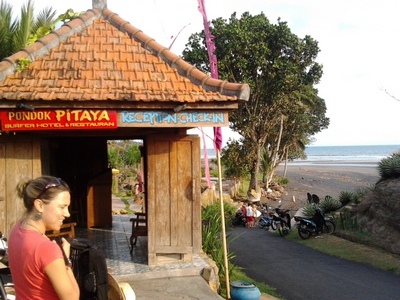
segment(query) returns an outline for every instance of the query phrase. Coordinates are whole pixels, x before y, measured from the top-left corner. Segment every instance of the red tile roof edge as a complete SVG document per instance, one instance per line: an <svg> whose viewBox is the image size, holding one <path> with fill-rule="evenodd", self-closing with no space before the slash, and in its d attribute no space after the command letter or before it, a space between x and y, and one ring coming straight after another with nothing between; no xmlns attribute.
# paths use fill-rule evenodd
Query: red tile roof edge
<svg viewBox="0 0 400 300"><path fill-rule="evenodd" d="M147 35L140 30L129 23L110 10L106 8L103 11L103 17L107 20L115 27L121 31L126 32L131 37L142 44L142 46L157 56L173 68L177 69L179 74L188 78L193 83L202 86L206 91L218 92L224 95L235 96L240 100L248 100L250 95L250 89L248 84L243 84L231 83L210 77L185 61L180 57L172 52L167 48L158 43L152 38Z"/></svg>
<svg viewBox="0 0 400 300"><path fill-rule="evenodd" d="M200 85L205 91L217 92L223 95L232 96L236 96L238 100L247 101L250 96L250 89L248 84L233 83L213 78L186 62L179 56L170 51L169 49L159 44L152 38L143 33L140 29L136 28L113 12L105 7L102 11L96 8L88 10L76 18L66 23L56 30L41 38L32 44L22 49L16 53L3 59L0 63L0 81L5 80L7 75L15 73L18 59L22 58L26 58L34 62L34 56L40 56L48 53L51 48L58 45L72 35L80 31L87 26L93 23L93 20L102 17L119 30L126 33L138 42L142 44L142 46L156 55L171 67L176 69L181 76L186 76L193 84Z"/></svg>

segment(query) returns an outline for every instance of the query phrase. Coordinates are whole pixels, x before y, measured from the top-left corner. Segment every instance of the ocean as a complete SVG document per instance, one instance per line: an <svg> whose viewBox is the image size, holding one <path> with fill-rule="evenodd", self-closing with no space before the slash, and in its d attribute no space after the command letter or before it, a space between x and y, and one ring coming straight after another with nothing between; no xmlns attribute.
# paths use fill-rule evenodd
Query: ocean
<svg viewBox="0 0 400 300"><path fill-rule="evenodd" d="M311 146L306 148L307 160L296 160L288 163L291 165L315 165L338 166L377 166L380 160L389 156L399 150L400 150L400 145L372 145L368 146L362 145L364 146ZM212 159L216 157L214 149L207 149L208 158ZM203 151L201 151L202 156L203 158Z"/></svg>

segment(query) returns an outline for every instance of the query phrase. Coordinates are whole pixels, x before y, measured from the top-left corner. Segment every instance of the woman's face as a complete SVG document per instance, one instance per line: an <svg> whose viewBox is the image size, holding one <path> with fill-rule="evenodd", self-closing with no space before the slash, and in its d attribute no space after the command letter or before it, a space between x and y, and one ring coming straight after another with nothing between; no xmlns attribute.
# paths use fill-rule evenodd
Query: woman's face
<svg viewBox="0 0 400 300"><path fill-rule="evenodd" d="M43 206L42 219L44 223L47 230L55 230L59 231L61 226L66 218L70 217L70 212L69 214L68 208L70 204L70 193L66 191L62 191L64 192L59 193L57 197L53 199L50 203Z"/></svg>

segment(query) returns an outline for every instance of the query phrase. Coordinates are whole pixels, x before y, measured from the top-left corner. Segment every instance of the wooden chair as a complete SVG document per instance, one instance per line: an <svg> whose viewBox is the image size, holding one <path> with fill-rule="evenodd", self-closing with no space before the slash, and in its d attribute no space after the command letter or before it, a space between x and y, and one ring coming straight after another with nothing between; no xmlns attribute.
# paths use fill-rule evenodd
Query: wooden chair
<svg viewBox="0 0 400 300"><path fill-rule="evenodd" d="M60 231L50 230L45 232L47 237L62 236L66 236L69 238L74 238L75 236L75 230L76 222L71 222L73 223L66 223L61 225Z"/></svg>
<svg viewBox="0 0 400 300"><path fill-rule="evenodd" d="M147 217L146 213L135 213L136 217L129 219L132 223L132 232L130 238L130 252L131 254L133 250L133 246L136 245L138 235L139 236L147 236Z"/></svg>

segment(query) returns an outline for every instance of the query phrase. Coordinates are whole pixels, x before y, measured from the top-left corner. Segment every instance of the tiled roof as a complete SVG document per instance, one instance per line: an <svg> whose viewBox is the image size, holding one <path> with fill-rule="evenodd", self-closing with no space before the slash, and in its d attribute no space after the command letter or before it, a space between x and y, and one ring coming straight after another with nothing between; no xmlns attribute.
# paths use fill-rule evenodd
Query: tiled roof
<svg viewBox="0 0 400 300"><path fill-rule="evenodd" d="M186 62L180 57L176 55L106 8L101 11L97 8L93 8L27 47L0 62L0 103L5 104L7 100L46 101L50 100L69 101L94 101L99 105L105 101L116 104L122 101L126 103L142 101L146 103L158 101L163 102L207 103L214 102L214 105L235 103L249 99L249 85L232 83L212 78ZM16 71L16 64L19 58L27 58L32 61L21 73Z"/></svg>

